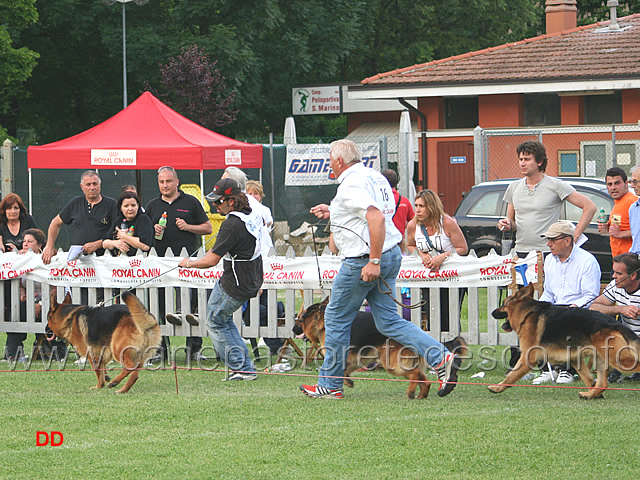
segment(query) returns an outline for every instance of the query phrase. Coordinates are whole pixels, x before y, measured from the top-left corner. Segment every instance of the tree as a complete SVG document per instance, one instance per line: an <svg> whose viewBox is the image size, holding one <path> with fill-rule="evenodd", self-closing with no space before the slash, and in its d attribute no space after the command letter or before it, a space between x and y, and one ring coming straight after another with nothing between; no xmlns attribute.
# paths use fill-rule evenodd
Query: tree
<svg viewBox="0 0 640 480"><path fill-rule="evenodd" d="M12 38L19 37L20 33L27 25L35 23L39 19L35 5L35 0L0 0L0 46L0 143L10 134L16 136L16 118L15 109L25 81L28 79L36 65L38 54L26 47L14 48Z"/></svg>
<svg viewBox="0 0 640 480"><path fill-rule="evenodd" d="M159 66L178 56L184 46L194 45L211 55L230 92L235 93L233 109L237 111L236 120L218 130L225 135L247 137L282 131L285 117L291 114L291 93L294 86L356 82L378 73L531 37L544 32L544 0L155 0L141 7L130 4L127 8L127 44L128 90L132 99L143 90L146 81L156 91L163 89ZM27 94L18 97L19 125L35 129L41 142L53 141L78 133L103 121L119 111L122 105L122 26L118 9L105 5L101 0L37 0L40 22L26 27L15 40L17 49L26 47L42 55L25 86ZM578 0L580 23L609 19L605 0ZM311 128L334 133L344 125L344 119L302 118ZM640 10L640 0L621 0L620 15ZM36 0L0 0L2 5L31 5Z"/></svg>
<svg viewBox="0 0 640 480"><path fill-rule="evenodd" d="M607 2L603 0L577 0L578 16L578 25L585 25L600 21L605 21L610 19L610 9L607 5ZM640 0L620 0L617 9L617 13L618 17L629 15L631 13L640 11Z"/></svg>
<svg viewBox="0 0 640 480"><path fill-rule="evenodd" d="M170 58L168 62L160 67L161 81L167 93L160 94L172 108L193 121L209 129L216 130L234 121L237 111L230 109L235 97L235 92L228 93L225 84L225 80L217 66L217 61L211 61L205 50L200 48L196 44L189 47L183 47L179 56Z"/></svg>

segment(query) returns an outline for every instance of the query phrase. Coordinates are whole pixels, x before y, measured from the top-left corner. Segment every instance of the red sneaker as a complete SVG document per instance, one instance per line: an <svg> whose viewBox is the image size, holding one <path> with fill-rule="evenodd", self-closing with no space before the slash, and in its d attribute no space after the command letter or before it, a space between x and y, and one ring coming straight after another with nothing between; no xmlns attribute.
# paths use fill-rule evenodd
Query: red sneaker
<svg viewBox="0 0 640 480"><path fill-rule="evenodd" d="M301 385L300 390L306 395L313 398L320 398L339 399L343 399L343 391L340 389L331 389L317 385Z"/></svg>

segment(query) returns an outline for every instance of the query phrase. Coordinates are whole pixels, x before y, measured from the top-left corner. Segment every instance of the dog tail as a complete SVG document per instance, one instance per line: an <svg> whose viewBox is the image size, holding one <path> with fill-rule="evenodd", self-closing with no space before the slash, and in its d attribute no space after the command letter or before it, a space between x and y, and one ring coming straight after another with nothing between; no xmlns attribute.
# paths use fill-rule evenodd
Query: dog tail
<svg viewBox="0 0 640 480"><path fill-rule="evenodd" d="M130 292L125 292L120 296L129 309L134 322L140 331L143 332L156 326L158 326L158 323L153 315L151 315L140 301L137 296Z"/></svg>

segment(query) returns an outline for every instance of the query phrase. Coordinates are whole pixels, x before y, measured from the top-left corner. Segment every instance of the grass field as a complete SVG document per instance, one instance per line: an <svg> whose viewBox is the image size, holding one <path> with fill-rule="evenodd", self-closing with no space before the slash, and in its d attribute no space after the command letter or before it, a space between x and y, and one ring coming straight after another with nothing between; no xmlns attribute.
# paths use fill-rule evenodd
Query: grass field
<svg viewBox="0 0 640 480"><path fill-rule="evenodd" d="M222 382L223 371L177 370L179 391L177 395L174 371L143 371L129 395L115 395L112 389L90 390L96 379L92 371L58 371L55 364L51 371L37 372L43 363L33 362L31 371L1 372L3 433L0 442L0 477L13 479L244 478L291 479L306 478L393 479L416 478L451 479L569 479L598 478L637 479L640 475L638 444L640 391L619 390L606 392L604 401L579 401L576 389L515 387L499 395L490 394L482 383L497 382L505 375L502 366L487 372L485 378L469 378L480 370L478 360L466 361L470 368L460 374L460 383L449 397L439 399L434 385L427 400L406 400L406 383L373 379L397 380L380 370L359 373L354 390L347 389L344 400L318 400L305 397L297 390L300 383L315 383L316 370L295 369L288 375L262 375L254 382ZM65 437L61 447L36 446L37 431L60 431ZM208 361L202 365L213 369L215 361ZM639 383L625 383L623 387L640 387ZM3 361L0 370L8 370L9 364ZM67 368L75 368L72 356Z"/></svg>

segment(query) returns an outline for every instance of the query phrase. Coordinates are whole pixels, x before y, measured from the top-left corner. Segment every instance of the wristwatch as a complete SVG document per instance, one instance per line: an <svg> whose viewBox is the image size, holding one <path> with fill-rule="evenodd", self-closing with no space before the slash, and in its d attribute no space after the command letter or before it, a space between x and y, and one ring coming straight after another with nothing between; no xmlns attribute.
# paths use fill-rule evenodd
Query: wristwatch
<svg viewBox="0 0 640 480"><path fill-rule="evenodd" d="M381 259L379 258L371 258L370 257L369 262L374 264L375 265L379 265L381 261Z"/></svg>

